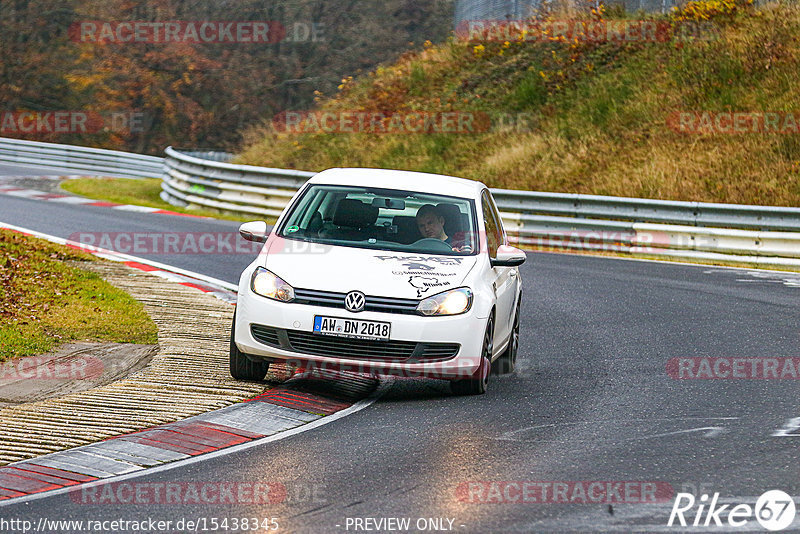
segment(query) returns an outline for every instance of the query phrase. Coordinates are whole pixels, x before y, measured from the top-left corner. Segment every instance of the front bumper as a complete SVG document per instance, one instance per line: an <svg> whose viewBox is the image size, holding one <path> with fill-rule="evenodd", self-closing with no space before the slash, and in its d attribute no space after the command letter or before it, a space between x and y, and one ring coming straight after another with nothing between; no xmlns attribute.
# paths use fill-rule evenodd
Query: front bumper
<svg viewBox="0 0 800 534"><path fill-rule="evenodd" d="M237 305L235 342L239 349L252 357L290 361L307 368L332 368L371 373L453 379L470 377L479 367L486 320L478 318L475 306L468 312L457 316L433 317L390 313L368 312L353 313L343 309L303 304L277 302L257 295L248 290L240 291ZM387 355L391 353L390 345L400 345L406 342L421 344L415 355L421 355L425 346L460 345L455 355L444 361L419 361L401 362L359 357L348 357L347 339L313 334L313 322L316 315L387 322L391 323L390 339L386 351ZM288 331L296 332L307 341L311 335L323 342L334 340L343 347L342 354L334 356L322 356L299 350L295 344L287 344L286 335ZM251 329L253 325L275 329L279 332L280 347L265 343L255 338Z"/></svg>

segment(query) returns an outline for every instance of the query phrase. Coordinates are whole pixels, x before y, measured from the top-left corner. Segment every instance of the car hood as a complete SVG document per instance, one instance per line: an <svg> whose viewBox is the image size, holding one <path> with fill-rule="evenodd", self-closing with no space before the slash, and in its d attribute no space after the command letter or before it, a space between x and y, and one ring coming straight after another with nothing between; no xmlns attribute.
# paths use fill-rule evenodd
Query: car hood
<svg viewBox="0 0 800 534"><path fill-rule="evenodd" d="M305 243L274 236L267 245L268 251L261 264L296 288L320 290L345 293L356 290L368 295L415 299L424 298L448 289L462 286L466 277L477 261L477 256L448 256L433 254L421 254Z"/></svg>

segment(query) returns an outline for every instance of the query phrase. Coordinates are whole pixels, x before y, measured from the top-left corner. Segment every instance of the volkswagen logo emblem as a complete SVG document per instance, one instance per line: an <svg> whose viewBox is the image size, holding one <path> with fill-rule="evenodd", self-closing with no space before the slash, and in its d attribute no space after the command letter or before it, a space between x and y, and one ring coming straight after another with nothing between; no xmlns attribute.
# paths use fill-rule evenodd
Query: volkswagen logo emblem
<svg viewBox="0 0 800 534"><path fill-rule="evenodd" d="M352 312L359 312L363 310L365 306L366 300L365 295L358 291L350 291L345 297L345 308Z"/></svg>

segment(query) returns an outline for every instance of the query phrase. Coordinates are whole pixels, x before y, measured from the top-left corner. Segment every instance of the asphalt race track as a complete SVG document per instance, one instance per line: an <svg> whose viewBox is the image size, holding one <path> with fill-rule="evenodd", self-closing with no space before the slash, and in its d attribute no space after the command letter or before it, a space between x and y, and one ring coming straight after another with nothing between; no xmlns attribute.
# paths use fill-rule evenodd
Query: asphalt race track
<svg viewBox="0 0 800 534"><path fill-rule="evenodd" d="M387 382L385 395L371 407L318 428L254 448L132 478L125 482L143 487L180 482L214 483L231 482L284 484L286 496L268 504L230 503L122 503L113 498L95 505L87 495L55 495L0 508L0 518L27 520L173 520L170 532L193 531L174 526L177 520L204 520L208 531L226 531L220 524L212 530L212 518L275 518L280 532L340 532L391 531L387 518L410 519L409 531L512 532L677 531L667 524L677 492L720 494L719 503L753 503L764 491L776 489L800 496L800 428L800 382L792 379L673 379L677 358L751 359L744 369L751 369L755 358L800 358L800 276L573 255L530 253L522 269L524 293L519 369L514 376L492 377L488 394L477 397L452 397L443 381L405 378ZM236 232L236 223L41 202L0 195L0 221L63 237L76 232L126 231L147 232ZM235 283L252 255L152 255L151 259ZM575 498L575 490L597 482L626 484L633 491L627 503ZM713 531L763 530L753 518L744 529L727 526ZM554 502L556 487L568 488L569 502ZM647 488L667 489L666 498L647 498ZM540 489L521 499L520 487L552 489L547 495ZM686 513L687 522L695 520L696 506ZM710 531L689 525L685 531Z"/></svg>

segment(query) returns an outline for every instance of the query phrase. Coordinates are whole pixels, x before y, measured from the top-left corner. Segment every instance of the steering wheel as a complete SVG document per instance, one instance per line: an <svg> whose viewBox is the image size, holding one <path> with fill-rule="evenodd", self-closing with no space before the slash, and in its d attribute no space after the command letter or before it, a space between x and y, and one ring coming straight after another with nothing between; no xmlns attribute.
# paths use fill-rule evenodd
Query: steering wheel
<svg viewBox="0 0 800 534"><path fill-rule="evenodd" d="M433 252L439 251L444 252L452 252L452 247L448 244L441 240L434 238L423 238L414 242L412 246L420 246L424 248L429 249Z"/></svg>

